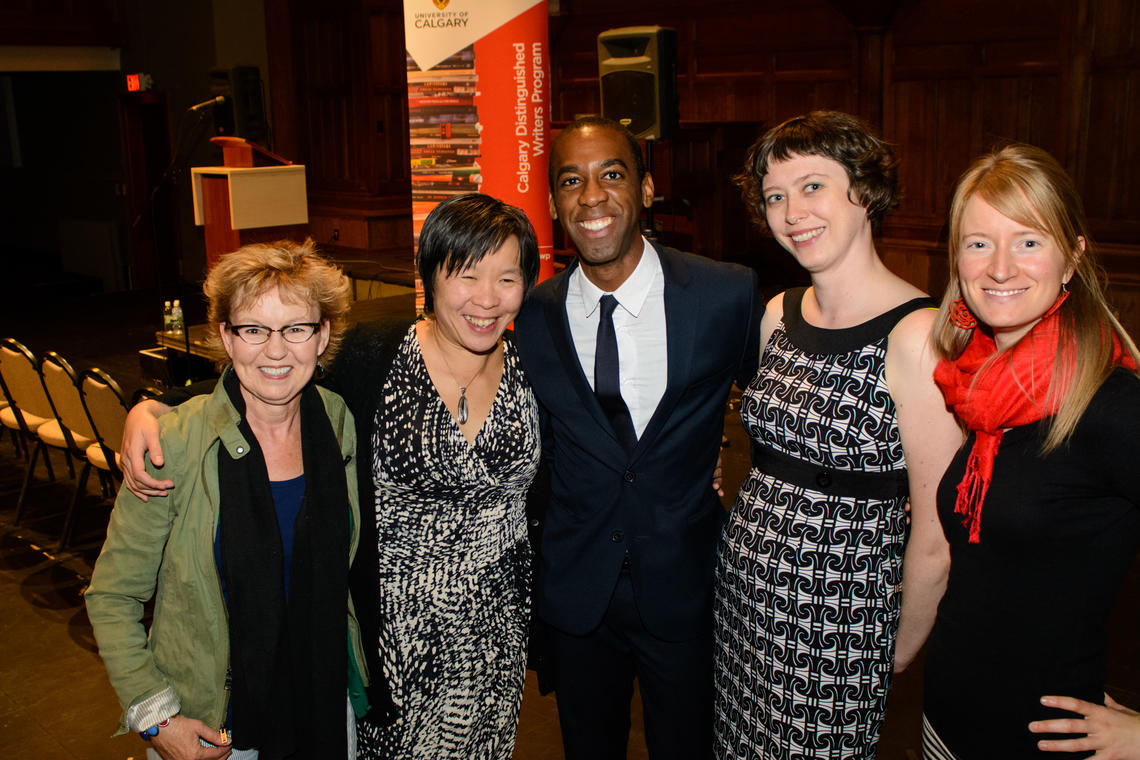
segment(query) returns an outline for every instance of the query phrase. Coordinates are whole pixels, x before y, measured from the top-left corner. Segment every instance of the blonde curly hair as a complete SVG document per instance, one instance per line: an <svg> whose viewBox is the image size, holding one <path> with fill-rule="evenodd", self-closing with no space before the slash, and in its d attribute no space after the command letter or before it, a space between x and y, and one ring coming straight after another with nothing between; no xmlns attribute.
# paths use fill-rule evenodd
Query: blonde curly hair
<svg viewBox="0 0 1140 760"><path fill-rule="evenodd" d="M208 315L210 340L220 346L219 327L227 323L234 312L249 306L268 291L276 288L282 299L315 304L320 310L320 320L330 322L330 339L320 359L326 363L335 355L344 332L349 305L350 281L339 267L319 254L312 238L307 238L302 244L287 240L247 245L220 258L210 271L203 286L204 293L209 302Z"/></svg>

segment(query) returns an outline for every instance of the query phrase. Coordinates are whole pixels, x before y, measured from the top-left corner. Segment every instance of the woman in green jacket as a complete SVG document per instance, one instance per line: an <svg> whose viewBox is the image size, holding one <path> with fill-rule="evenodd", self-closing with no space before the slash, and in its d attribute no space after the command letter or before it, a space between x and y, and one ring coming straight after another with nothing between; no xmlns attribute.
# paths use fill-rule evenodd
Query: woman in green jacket
<svg viewBox="0 0 1140 760"><path fill-rule="evenodd" d="M355 738L345 696L363 714L363 659L347 586L348 569L358 541L359 515L356 490L354 421L340 397L311 383L318 365L334 352L348 307L348 282L342 272L318 256L311 244L248 245L216 263L205 283L211 325L230 362L214 392L186 403L159 421L167 474L173 466L178 486L158 503L145 504L125 488L120 491L86 600L100 652L124 710L118 732L139 731L163 760L187 758L304 758L353 756ZM142 621L144 603L155 598L149 637Z"/></svg>

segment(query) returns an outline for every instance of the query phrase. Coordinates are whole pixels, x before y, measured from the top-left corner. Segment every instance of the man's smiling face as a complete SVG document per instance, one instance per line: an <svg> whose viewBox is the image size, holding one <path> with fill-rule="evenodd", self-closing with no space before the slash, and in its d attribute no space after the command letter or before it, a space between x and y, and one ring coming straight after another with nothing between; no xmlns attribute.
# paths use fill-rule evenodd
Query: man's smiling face
<svg viewBox="0 0 1140 760"><path fill-rule="evenodd" d="M554 168L550 207L551 215L559 219L578 252L580 262L587 274L591 267L614 265L624 269L628 260L630 272L639 260L641 251L640 210L650 206L653 199L653 184L649 174L639 180L631 147L623 135L605 126L587 125L562 135L555 143L551 160Z"/></svg>

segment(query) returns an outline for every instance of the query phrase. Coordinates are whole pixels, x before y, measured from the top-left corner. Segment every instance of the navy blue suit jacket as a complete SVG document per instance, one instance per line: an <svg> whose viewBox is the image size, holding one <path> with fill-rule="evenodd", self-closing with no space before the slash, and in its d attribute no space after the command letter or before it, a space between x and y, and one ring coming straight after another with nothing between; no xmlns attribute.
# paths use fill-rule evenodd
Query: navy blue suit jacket
<svg viewBox="0 0 1140 760"><path fill-rule="evenodd" d="M569 274L575 265L533 289L515 323L520 359L542 407L545 457L551 469L550 495L543 528L536 598L538 615L549 624L570 634L586 634L601 622L627 551L638 609L649 632L666 640L685 640L701 634L711 626L711 597L716 545L726 513L710 484L723 432L726 399L734 378L750 380L756 369L762 302L752 270L657 246L664 277L668 372L666 391L635 449L628 455L619 442L582 369L570 333L565 306Z"/></svg>

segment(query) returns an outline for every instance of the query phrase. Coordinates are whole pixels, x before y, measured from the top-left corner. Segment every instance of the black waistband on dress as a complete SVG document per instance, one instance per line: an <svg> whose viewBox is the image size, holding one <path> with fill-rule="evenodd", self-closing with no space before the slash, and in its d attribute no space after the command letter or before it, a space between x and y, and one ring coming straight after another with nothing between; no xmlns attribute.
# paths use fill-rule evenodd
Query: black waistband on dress
<svg viewBox="0 0 1140 760"><path fill-rule="evenodd" d="M878 472L838 470L821 465L809 463L775 450L765 445L751 441L752 466L762 472L799 487L837 496L870 499L892 499L906 496L909 491L906 469Z"/></svg>

